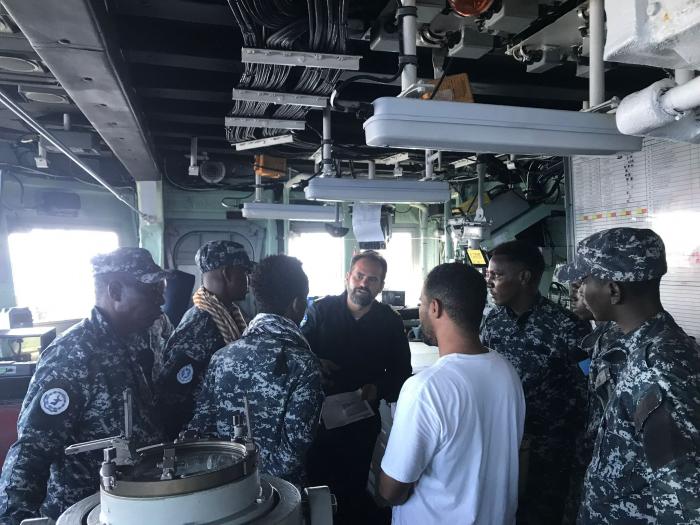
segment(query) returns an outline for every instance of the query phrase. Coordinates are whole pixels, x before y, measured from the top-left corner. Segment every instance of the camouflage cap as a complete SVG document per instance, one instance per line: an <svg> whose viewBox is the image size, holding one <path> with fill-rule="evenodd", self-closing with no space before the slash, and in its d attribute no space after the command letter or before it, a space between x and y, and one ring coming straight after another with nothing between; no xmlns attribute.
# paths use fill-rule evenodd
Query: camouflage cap
<svg viewBox="0 0 700 525"><path fill-rule="evenodd" d="M203 245L197 252L195 256L195 262L203 274L224 266L232 266L239 265L251 270L253 265L244 247L240 244L236 242L228 240L223 240L219 241L211 241Z"/></svg>
<svg viewBox="0 0 700 525"><path fill-rule="evenodd" d="M93 267L93 276L115 272L130 274L139 281L147 284L159 282L165 279L167 275L165 271L155 263L149 251L143 248L126 247L104 254L100 254L94 257L91 262Z"/></svg>
<svg viewBox="0 0 700 525"><path fill-rule="evenodd" d="M613 228L596 233L580 241L577 246L575 259L558 270L556 277L561 282L579 281L590 275L602 280L609 280L619 282L631 282L648 281L662 277L667 271L667 267L664 243L656 233L649 229L623 228Z"/></svg>

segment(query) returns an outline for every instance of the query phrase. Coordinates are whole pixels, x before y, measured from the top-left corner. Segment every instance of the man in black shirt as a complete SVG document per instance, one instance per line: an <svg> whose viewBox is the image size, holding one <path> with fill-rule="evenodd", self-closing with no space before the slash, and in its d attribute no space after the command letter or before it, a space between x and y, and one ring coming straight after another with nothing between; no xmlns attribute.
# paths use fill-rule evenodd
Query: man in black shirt
<svg viewBox="0 0 700 525"><path fill-rule="evenodd" d="M322 423L316 440L309 454L308 474L312 484L328 484L338 500L338 513L336 523L370 523L372 519L372 503L366 491L367 480L374 447L381 425L378 409L380 400L396 402L403 383L411 374L409 345L401 319L390 307L374 300L383 288L387 270L386 261L376 252L366 251L353 257L350 270L346 276L346 292L338 296L328 296L315 302L307 311L307 318L302 330L315 354L320 358L326 396L359 390L375 412L373 417L330 430Z"/></svg>

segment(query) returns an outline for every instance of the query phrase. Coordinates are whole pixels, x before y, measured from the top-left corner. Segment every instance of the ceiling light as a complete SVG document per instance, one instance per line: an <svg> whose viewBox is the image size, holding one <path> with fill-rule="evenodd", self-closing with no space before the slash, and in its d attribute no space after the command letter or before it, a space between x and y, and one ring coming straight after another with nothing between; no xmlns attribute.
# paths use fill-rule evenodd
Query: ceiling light
<svg viewBox="0 0 700 525"><path fill-rule="evenodd" d="M617 129L614 115L510 106L384 97L374 101L374 115L364 123L366 143L371 146L410 149L426 149L463 152L528 154L561 155L602 155L641 150L642 138L622 135Z"/></svg>
<svg viewBox="0 0 700 525"><path fill-rule="evenodd" d="M37 62L23 58L6 56L0 56L0 69L15 73L30 73L41 72L42 68Z"/></svg>
<svg viewBox="0 0 700 525"><path fill-rule="evenodd" d="M248 202L243 204L242 213L243 217L250 219L262 219L285 220L320 222L334 222L336 218L336 214L335 207L329 206L294 204L280 204L260 202Z"/></svg>
<svg viewBox="0 0 700 525"><path fill-rule="evenodd" d="M304 190L307 200L360 202L367 203L442 203L450 199L449 183L438 181L419 181L366 179L362 180L346 178L313 178Z"/></svg>
<svg viewBox="0 0 700 525"><path fill-rule="evenodd" d="M53 104L69 104L69 100L66 96L55 93L47 92L30 91L26 91L22 93L26 99L35 102Z"/></svg>
<svg viewBox="0 0 700 525"><path fill-rule="evenodd" d="M488 10L493 2L493 0L449 0L450 7L458 14L462 16L479 16Z"/></svg>

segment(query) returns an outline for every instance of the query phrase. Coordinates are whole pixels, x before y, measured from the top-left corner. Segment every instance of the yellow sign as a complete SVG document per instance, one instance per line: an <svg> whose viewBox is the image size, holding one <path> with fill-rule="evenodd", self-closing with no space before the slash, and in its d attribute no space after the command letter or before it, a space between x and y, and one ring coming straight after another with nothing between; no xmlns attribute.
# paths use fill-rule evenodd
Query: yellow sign
<svg viewBox="0 0 700 525"><path fill-rule="evenodd" d="M467 249L467 254L472 265L477 266L485 266L487 263L482 250L478 249Z"/></svg>

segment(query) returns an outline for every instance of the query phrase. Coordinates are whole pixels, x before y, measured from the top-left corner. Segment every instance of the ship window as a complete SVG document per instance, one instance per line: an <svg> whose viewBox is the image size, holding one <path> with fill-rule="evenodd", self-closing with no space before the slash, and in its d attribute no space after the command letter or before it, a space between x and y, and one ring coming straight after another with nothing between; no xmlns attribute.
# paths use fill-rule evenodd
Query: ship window
<svg viewBox="0 0 700 525"><path fill-rule="evenodd" d="M52 322L86 317L95 301L90 259L97 254L111 251L119 247L118 236L114 231L98 231L67 229L33 229L31 230L11 233L8 238L16 305L30 308L35 322Z"/></svg>
<svg viewBox="0 0 700 525"><path fill-rule="evenodd" d="M393 231L385 250L379 250L380 254L386 259L388 268L384 290L405 291L405 301L407 306L414 306L418 304L422 285L422 278L419 271L416 267L413 247L414 241L412 231Z"/></svg>
<svg viewBox="0 0 700 525"><path fill-rule="evenodd" d="M309 296L316 297L341 293L344 286L344 276L343 272L344 258L344 239L332 237L327 232L304 232L298 234L290 235L288 246L288 254L299 259L303 263L303 268L309 280Z"/></svg>
<svg viewBox="0 0 700 525"><path fill-rule="evenodd" d="M331 237L327 232L303 232L290 235L288 249L288 253L302 261L304 270L309 278L310 284L309 296L322 296L341 293L344 288L344 239ZM414 236L411 231L394 231L385 250L378 251L388 262L388 272L384 289L391 290L406 291L406 305L417 305L422 284L422 279L415 263Z"/></svg>

